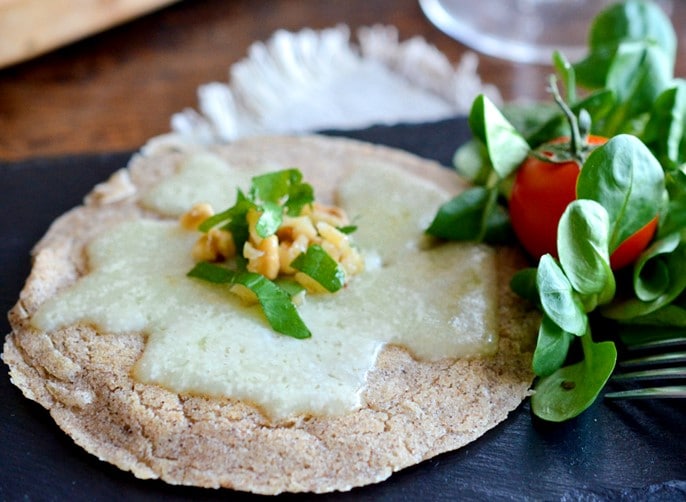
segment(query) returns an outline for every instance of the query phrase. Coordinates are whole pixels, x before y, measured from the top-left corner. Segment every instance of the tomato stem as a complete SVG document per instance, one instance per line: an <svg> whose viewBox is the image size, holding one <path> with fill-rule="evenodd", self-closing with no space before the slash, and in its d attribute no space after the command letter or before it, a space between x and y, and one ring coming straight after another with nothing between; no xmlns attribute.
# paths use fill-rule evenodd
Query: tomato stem
<svg viewBox="0 0 686 502"><path fill-rule="evenodd" d="M582 110L578 119L561 95L557 83L557 79L555 75L550 75L550 85L549 89L555 101L562 110L568 121L570 128L570 135L569 148L571 157L581 165L584 161L584 153L586 149L586 139L590 129L590 116L586 110Z"/></svg>

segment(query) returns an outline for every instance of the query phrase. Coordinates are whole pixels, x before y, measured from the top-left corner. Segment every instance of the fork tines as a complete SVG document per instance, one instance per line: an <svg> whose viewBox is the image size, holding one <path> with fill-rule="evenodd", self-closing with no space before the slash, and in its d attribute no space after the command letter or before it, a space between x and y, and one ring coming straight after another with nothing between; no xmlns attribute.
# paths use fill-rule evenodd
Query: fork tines
<svg viewBox="0 0 686 502"><path fill-rule="evenodd" d="M659 340L639 343L630 345L629 350L634 351L661 351L619 362L619 366L622 370L629 369L615 374L612 379L618 382L641 382L653 380L657 381L686 379L686 366L672 366L676 364L686 362L686 351L670 351L665 349L686 345L686 337L678 336ZM686 398L686 385L660 385L606 393L604 397L613 398Z"/></svg>

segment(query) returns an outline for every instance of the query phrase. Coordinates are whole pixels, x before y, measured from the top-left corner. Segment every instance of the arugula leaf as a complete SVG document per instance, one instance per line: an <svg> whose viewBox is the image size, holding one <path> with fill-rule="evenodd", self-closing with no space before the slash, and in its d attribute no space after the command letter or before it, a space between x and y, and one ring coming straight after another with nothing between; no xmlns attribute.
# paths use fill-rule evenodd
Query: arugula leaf
<svg viewBox="0 0 686 502"><path fill-rule="evenodd" d="M279 277L273 281L281 288L289 294L291 298L292 298L306 290L306 288L296 281L289 278L283 277Z"/></svg>
<svg viewBox="0 0 686 502"><path fill-rule="evenodd" d="M295 306L292 302L290 295L276 284L260 274L245 272L239 272L235 279L235 283L241 284L254 292L271 327L277 332L299 339L311 338L311 333L299 315Z"/></svg>
<svg viewBox="0 0 686 502"><path fill-rule="evenodd" d="M216 284L232 284L236 274L235 272L227 268L207 262L198 262L187 274L188 277L196 278Z"/></svg>
<svg viewBox="0 0 686 502"><path fill-rule="evenodd" d="M328 291L333 293L341 289L345 283L345 274L337 262L318 244L311 244L307 250L296 257L291 264L291 267L304 273L312 278Z"/></svg>
<svg viewBox="0 0 686 502"><path fill-rule="evenodd" d="M251 290L256 296L271 327L279 333L299 339L311 338L311 333L302 320L291 300L291 295L285 290L262 275L248 272L238 272L213 264L205 262L200 262L186 275L217 284L240 284Z"/></svg>

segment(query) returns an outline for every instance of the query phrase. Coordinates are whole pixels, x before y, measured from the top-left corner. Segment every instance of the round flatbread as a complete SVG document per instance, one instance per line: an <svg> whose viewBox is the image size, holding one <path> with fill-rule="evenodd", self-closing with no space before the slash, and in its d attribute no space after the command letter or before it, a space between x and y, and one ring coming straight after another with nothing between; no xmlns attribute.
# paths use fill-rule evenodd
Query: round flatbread
<svg viewBox="0 0 686 502"><path fill-rule="evenodd" d="M395 471L469 443L506 418L528 394L533 376L530 369L537 320L534 312L511 292L508 283L514 271L522 266L522 256L513 248L498 248L498 350L495 356L430 362L418 360L400 346L385 346L367 377L360 408L340 416L298 416L272 421L251 403L225 398L178 394L157 386L133 380L132 369L144 350L146 339L143 333L100 333L92 326L81 324L43 333L31 326L30 318L45 301L87 273L84 246L100 232L131 218L162 218L141 205L141 197L162 180L175 172L186 153L178 151L134 156L128 168L94 189L83 204L59 218L34 250L33 268L18 302L9 314L12 331L5 341L3 359L9 366L12 381L29 398L47 408L58 425L87 451L141 478L158 478L173 484L228 488L264 494L345 490L384 480ZM336 187L348 171L359 165L390 164L456 193L467 186L451 170L401 151L350 140L313 137L264 137L244 140L210 150L239 169L257 165L299 168L323 201L332 201Z"/></svg>

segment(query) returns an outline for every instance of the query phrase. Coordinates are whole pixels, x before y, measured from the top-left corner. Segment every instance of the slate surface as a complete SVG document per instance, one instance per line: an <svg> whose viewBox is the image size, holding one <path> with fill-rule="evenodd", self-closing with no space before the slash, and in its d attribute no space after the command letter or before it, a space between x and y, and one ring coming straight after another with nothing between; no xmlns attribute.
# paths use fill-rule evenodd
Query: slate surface
<svg viewBox="0 0 686 502"><path fill-rule="evenodd" d="M532 421L528 403L524 403L509 419L469 446L396 473L388 481L349 492L322 496L306 495L285 495L277 498L289 500L520 500L686 500L686 443L684 439L686 408L683 401L652 402L648 401L618 402L600 401L578 419L558 426ZM158 481L143 481L102 462L79 448L54 424L46 410L26 399L10 383L6 366L0 364L0 500L170 500L252 500L263 498L240 493L170 486ZM40 159L0 166L0 311L7 312L15 302L30 267L29 251L55 217L79 203L92 186L126 163L129 151L109 154ZM470 137L464 118L457 118L429 124L390 126L343 132L329 131L325 134L343 135L402 148L449 165L456 146ZM0 334L10 332L5 314L0 319Z"/></svg>

